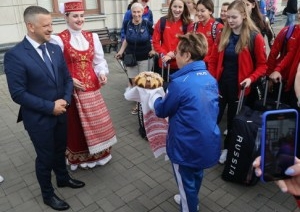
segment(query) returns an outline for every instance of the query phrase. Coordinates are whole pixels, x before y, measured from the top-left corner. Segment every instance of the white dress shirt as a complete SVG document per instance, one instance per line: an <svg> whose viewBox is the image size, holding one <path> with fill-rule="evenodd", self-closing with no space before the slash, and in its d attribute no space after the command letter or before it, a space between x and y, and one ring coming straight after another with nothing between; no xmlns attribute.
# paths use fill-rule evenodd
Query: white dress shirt
<svg viewBox="0 0 300 212"><path fill-rule="evenodd" d="M27 35L25 36L26 38L31 44L40 56L42 59L43 60L44 60L42 51L39 47L41 44L38 43L31 38ZM50 60L51 60L51 58L47 48L46 47L46 52Z"/></svg>
<svg viewBox="0 0 300 212"><path fill-rule="evenodd" d="M96 33L92 33L93 37L94 47L94 54L93 65L95 73L99 78L100 74L104 75L107 75L109 72L107 63L105 59L104 58L104 54L103 49L98 36ZM89 46L89 44L81 32L81 30L76 31L68 27L69 32L70 30L71 37L70 42L71 46L77 50L82 51L87 50ZM50 42L59 45L61 48L63 52L64 49L64 45L60 37L56 35L51 35L51 39Z"/></svg>

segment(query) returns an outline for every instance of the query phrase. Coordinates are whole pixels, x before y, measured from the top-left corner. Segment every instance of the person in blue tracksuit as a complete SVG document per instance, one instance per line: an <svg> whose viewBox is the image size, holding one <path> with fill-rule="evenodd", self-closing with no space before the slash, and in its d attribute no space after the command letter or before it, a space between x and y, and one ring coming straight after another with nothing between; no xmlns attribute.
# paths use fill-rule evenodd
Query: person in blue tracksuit
<svg viewBox="0 0 300 212"><path fill-rule="evenodd" d="M142 4L144 8L144 13L143 11L142 19L150 23L148 24L152 26L154 22L153 21L153 14L148 5L146 4L150 1L148 0L138 0L137 2ZM130 9L126 11L125 16L124 14L123 22L120 34L121 34L121 38L122 42L124 40L126 36L126 32L124 28L124 23L126 23L131 20L132 20L132 16L131 7L135 2L134 2L130 5Z"/></svg>
<svg viewBox="0 0 300 212"><path fill-rule="evenodd" d="M218 163L220 152L221 141L220 132L217 122L217 118L219 110L218 101L218 87L217 82L209 73L203 60L207 52L208 45L206 39L203 34L187 33L187 34L178 36L179 42L175 53L177 65L180 69L170 76L170 82L165 97L162 98L158 92L151 95L149 102L154 102L153 106L149 103L150 108L153 107L157 116L161 118L169 117L169 126L166 146L167 154L172 164L180 195L181 203L181 211L186 212L196 212L199 202L198 195L203 177L203 170L211 167Z"/></svg>

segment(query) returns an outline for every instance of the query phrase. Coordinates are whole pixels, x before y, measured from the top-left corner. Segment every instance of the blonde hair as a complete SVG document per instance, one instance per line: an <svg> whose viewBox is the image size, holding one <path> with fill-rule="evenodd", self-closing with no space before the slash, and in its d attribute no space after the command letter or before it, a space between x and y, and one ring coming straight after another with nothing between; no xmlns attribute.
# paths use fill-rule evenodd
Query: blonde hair
<svg viewBox="0 0 300 212"><path fill-rule="evenodd" d="M245 17L244 18L242 25L240 34L239 39L235 47L235 51L236 53L240 53L245 47L250 47L251 38L250 35L251 32L258 33L260 32L258 28L257 28L255 24L250 17L245 4L242 0L234 0L228 7L227 11L231 9L234 9L240 12L240 14ZM223 29L222 30L218 47L218 50L221 51L225 49L229 42L229 39L232 32L232 29L229 27L227 22L226 22Z"/></svg>

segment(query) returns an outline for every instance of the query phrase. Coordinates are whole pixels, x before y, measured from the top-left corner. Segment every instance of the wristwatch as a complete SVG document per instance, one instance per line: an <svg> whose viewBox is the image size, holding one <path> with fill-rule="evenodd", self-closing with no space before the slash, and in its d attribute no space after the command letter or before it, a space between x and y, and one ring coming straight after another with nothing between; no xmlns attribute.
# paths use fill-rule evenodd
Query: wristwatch
<svg viewBox="0 0 300 212"><path fill-rule="evenodd" d="M70 103L69 105L68 101L64 100L66 101L66 105L65 107L67 110L70 106Z"/></svg>

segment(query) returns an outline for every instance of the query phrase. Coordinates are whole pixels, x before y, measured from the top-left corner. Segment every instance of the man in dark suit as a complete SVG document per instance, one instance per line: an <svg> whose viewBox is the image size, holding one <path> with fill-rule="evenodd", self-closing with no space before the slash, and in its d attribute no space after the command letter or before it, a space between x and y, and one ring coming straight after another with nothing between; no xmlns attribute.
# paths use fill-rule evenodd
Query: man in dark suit
<svg viewBox="0 0 300 212"><path fill-rule="evenodd" d="M23 120L24 126L28 133L32 141L37 155L35 163L36 175L41 188L44 203L56 210L67 210L70 206L64 201L55 195L51 180L52 169L56 175L57 187L63 187L80 188L86 185L82 182L71 178L68 173L65 162L65 155L67 136L67 126L66 111L70 103L73 87L73 82L68 70L61 50L59 46L49 43L51 33L53 32L51 15L48 10L38 6L29 6L24 12L24 19L27 30L27 34L23 40L5 54L4 63L9 91L14 102L21 105L18 120Z"/></svg>

